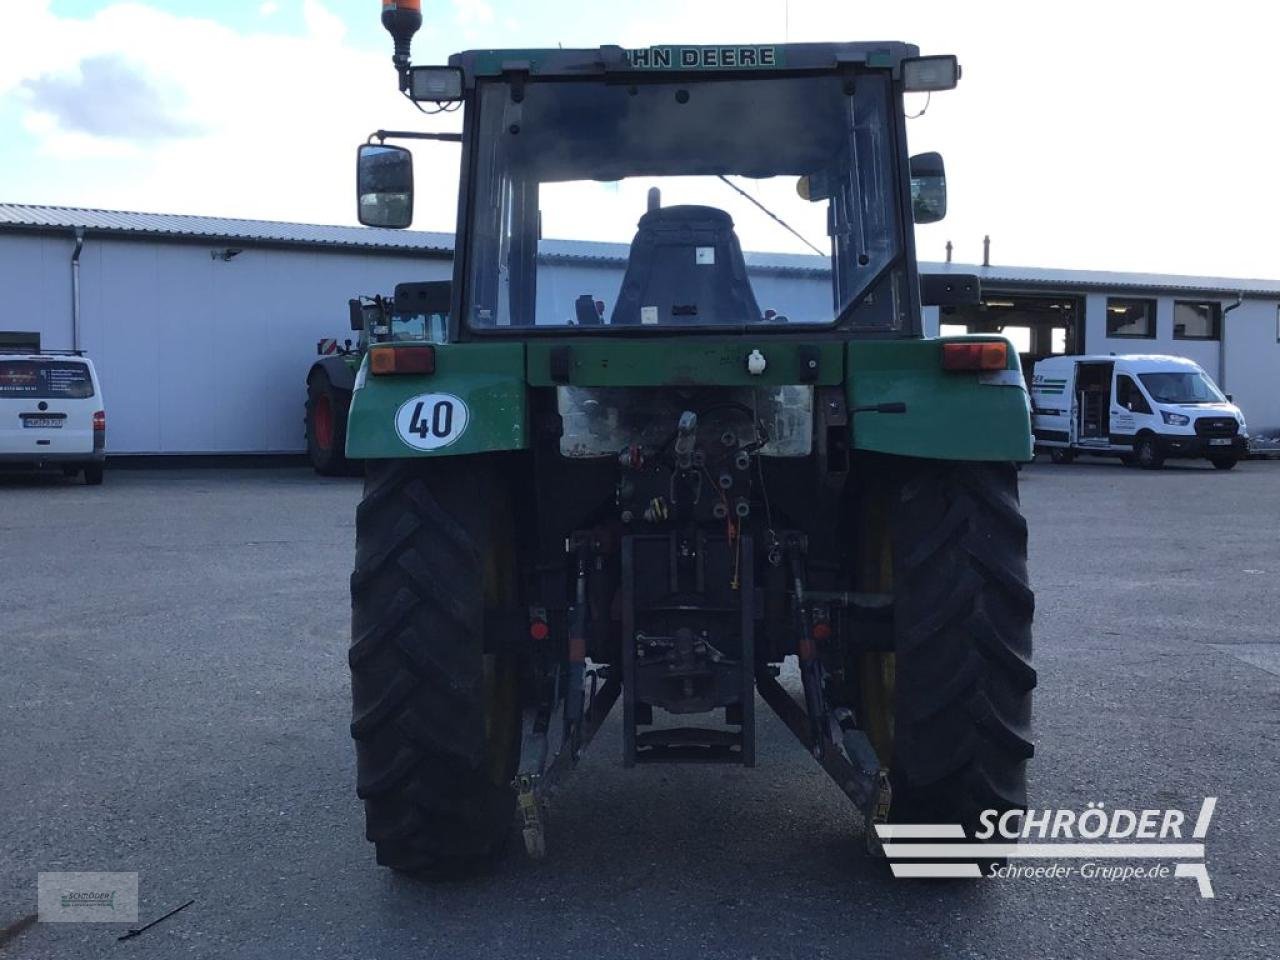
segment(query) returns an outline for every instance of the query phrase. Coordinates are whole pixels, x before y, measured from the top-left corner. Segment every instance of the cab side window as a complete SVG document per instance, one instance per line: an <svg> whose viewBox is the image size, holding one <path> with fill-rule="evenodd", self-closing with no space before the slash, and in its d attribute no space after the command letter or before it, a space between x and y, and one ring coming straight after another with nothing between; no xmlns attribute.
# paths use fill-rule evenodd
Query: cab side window
<svg viewBox="0 0 1280 960"><path fill-rule="evenodd" d="M1118 375L1116 381L1116 397L1120 406L1136 414L1148 414L1152 412L1149 405L1134 381L1128 375Z"/></svg>

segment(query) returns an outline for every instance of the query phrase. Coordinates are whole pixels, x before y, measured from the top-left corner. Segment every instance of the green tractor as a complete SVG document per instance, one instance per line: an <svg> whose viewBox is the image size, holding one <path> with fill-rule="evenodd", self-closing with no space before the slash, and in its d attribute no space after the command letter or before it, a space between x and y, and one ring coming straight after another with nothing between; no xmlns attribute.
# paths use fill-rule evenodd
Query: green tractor
<svg viewBox="0 0 1280 960"><path fill-rule="evenodd" d="M415 874L456 874L493 861L518 822L531 856L547 850L546 793L573 767L619 699L624 766L693 761L755 765L757 692L855 804L872 843L881 824L960 824L971 838L984 810L1023 810L1030 743L1032 595L1015 467L1032 456L1027 397L1016 351L1000 336L923 339L921 305L965 302L977 294L974 278L919 278L911 223L941 218L946 194L940 156L907 157L904 93L953 88L960 73L954 57L924 57L905 43L868 43L475 51L454 55L445 67L411 67L408 42L421 21L417 2L383 2L403 92L427 112L462 111L461 133L378 133L359 150L358 203L363 224L407 227L413 208L412 156L384 141L406 136L458 143L462 154L454 280L438 288L441 337L371 344L355 380L345 451L368 471L357 518L350 658L358 790L379 864ZM737 230L797 245L824 236L824 254L743 254ZM625 273L589 268L599 240L624 229Z"/></svg>
<svg viewBox="0 0 1280 960"><path fill-rule="evenodd" d="M308 370L304 421L307 455L315 471L322 476L346 476L360 471L359 460L347 460L345 453L347 421L353 389L366 351L371 343L402 341L434 341L444 338L443 319L448 310L448 285L429 282L397 283L394 296L363 296L349 300L350 328L357 336L356 341L322 337L317 343L317 358Z"/></svg>

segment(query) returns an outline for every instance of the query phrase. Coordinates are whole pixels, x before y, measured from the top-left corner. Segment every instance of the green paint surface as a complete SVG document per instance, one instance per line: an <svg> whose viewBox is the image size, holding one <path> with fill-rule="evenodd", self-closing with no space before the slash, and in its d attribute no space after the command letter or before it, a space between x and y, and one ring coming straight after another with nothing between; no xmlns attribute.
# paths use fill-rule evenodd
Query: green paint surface
<svg viewBox="0 0 1280 960"><path fill-rule="evenodd" d="M1029 460L1032 446L1027 395L1015 376L943 371L941 364L941 340L825 341L782 341L736 335L731 339L572 340L449 344L437 345L437 370L433 375L365 376L353 397L348 425L347 456L357 459L452 456L528 447L528 388L555 386L550 374L552 350L569 346L569 383L576 386L649 387L692 385L737 387L803 383L801 367L810 355L818 360L818 385L844 384L850 407L904 402L905 414L851 413L853 445L858 449L905 456L963 460ZM467 404L467 428L448 446L424 452L409 445L396 432L395 414L410 398L427 393L453 394ZM748 373L747 356L756 348L766 357L766 368L759 376ZM1018 359L1011 347L1009 372L1016 375Z"/></svg>
<svg viewBox="0 0 1280 960"><path fill-rule="evenodd" d="M523 343L469 343L436 346L436 373L429 375L364 376L364 383L354 392L348 422L346 456L356 459L449 456L524 448L528 444L527 413ZM454 442L437 450L426 451L412 448L399 437L395 423L396 413L407 400L424 393L452 394L467 404L467 426Z"/></svg>
<svg viewBox="0 0 1280 960"><path fill-rule="evenodd" d="M904 414L865 412L850 414L854 448L897 455L941 459L989 461L1030 461L1032 444L1027 394L1021 386L985 382L979 372L952 372L941 369L942 342L1001 339L985 336L900 341L858 341L849 343L846 395L851 407L898 402L907 404ZM1010 371L1019 370L1017 352L1010 346Z"/></svg>
<svg viewBox="0 0 1280 960"><path fill-rule="evenodd" d="M779 341L776 334L754 337L735 334L731 339L585 339L529 342L527 349L528 381L532 386L554 386L551 376L552 351L568 347L570 360L568 384L578 386L661 386L698 385L749 386L784 385L814 382L820 385L840 384L844 375L844 344L837 341ZM816 352L818 380L803 380L801 365L807 362L805 352ZM748 371L748 355L758 349L767 362L763 372L755 376Z"/></svg>

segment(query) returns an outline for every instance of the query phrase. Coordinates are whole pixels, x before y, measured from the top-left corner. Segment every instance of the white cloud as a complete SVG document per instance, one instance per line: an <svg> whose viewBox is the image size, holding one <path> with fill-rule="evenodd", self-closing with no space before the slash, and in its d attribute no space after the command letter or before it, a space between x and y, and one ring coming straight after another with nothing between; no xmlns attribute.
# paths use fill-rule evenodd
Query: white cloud
<svg viewBox="0 0 1280 960"><path fill-rule="evenodd" d="M493 23L495 19L494 9L486 0L452 0L456 22L463 26L485 26Z"/></svg>
<svg viewBox="0 0 1280 960"><path fill-rule="evenodd" d="M280 6L276 0L266 0L259 6L259 15L263 17L270 17L279 12Z"/></svg>
<svg viewBox="0 0 1280 960"><path fill-rule="evenodd" d="M1280 153L1280 126L1269 121L1274 80L1271 14L1244 0L1221 0L1209 7L1173 2L1153 12L1145 6L1081 0L1068 11L1023 2L969 5L933 0L907 5L790 0L790 41L897 38L919 43L926 52L957 52L966 70L958 90L935 96L926 116L909 124L912 150L938 149L946 156L951 190L949 219L917 231L922 255L940 260L946 239L955 241L957 259L979 259L983 234L991 233L996 262L1264 276L1280 274L1275 224L1280 221L1280 195L1270 189L1269 166ZM30 169L56 174L57 189L21 200L329 222L353 221L353 148L375 128L456 129L459 116L422 118L396 92L388 42L368 51L354 47L334 0L305 0L301 36L235 31L211 20L171 14L128 0L113 4L87 20L54 15L49 0L0 3L0 100L38 142ZM774 0L653 1L573 16L568 3L531 20L525 8L477 0L453 0L428 15L416 51L423 63L465 46L571 44L778 41L785 31L782 5ZM85 76L84 63L113 56L164 96L150 132L174 119L194 128L194 135L175 138L98 136L30 93L43 77L70 83ZM451 230L456 203L457 147L429 143L418 147L419 227ZM25 190L31 175L10 167L4 190ZM523 24L514 38L506 22L514 11Z"/></svg>
<svg viewBox="0 0 1280 960"><path fill-rule="evenodd" d="M302 36L238 32L210 20L176 15L128 1L111 5L87 21L55 16L47 1L5 5L0 15L0 100L18 104L24 129L37 138L38 164L57 173L58 195L21 198L36 202L350 224L354 219L354 149L374 128L413 125L418 117L399 95L387 56L354 49L345 39L345 25L322 0L305 0ZM90 92L82 90L86 69L106 58L146 79L147 88L161 93L170 113L147 112L148 101L108 126L100 111L90 113ZM420 180L457 183L457 148L444 144L421 149ZM446 191L423 191L418 225L426 229L451 229L456 204ZM188 136L160 138L164 124L181 124ZM32 91L56 94L57 111ZM105 158L119 161L108 170L97 163Z"/></svg>

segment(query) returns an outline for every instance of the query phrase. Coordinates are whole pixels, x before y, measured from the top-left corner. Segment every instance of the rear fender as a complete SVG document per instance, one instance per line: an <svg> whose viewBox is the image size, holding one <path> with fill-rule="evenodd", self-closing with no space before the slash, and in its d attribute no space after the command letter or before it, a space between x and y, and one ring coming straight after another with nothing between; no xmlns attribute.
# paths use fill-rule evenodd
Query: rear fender
<svg viewBox="0 0 1280 960"><path fill-rule="evenodd" d="M1006 370L979 372L943 370L941 356L943 342L1005 340L995 335L914 340L855 341L847 344L846 395L850 408L889 403L905 403L905 413L850 412L852 443L855 449L931 459L982 461L1030 461L1033 457L1029 399L1016 350L1010 343Z"/></svg>
<svg viewBox="0 0 1280 960"><path fill-rule="evenodd" d="M528 442L524 344L517 343L436 344L435 373L427 374L374 376L369 374L367 353L356 376L348 421L346 456L353 459L390 459L460 455L524 449Z"/></svg>

